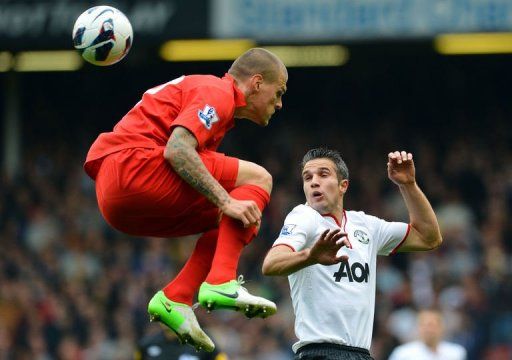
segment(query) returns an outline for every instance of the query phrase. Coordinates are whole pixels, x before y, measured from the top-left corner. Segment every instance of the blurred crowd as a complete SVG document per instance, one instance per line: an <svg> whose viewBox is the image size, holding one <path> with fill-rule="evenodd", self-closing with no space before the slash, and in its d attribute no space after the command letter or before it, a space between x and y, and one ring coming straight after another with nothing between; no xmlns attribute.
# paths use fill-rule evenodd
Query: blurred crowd
<svg viewBox="0 0 512 360"><path fill-rule="evenodd" d="M379 114L379 102L361 118L347 110L341 116L321 100L321 91L314 109L292 106L277 117L268 129L241 124L228 135L221 151L262 164L274 177L274 190L259 235L244 251L239 270L245 276L247 289L278 302L278 313L271 318L246 320L240 313L220 311L209 314L198 307L199 322L233 360L286 360L292 358L291 346L295 340L287 279L263 277L260 270L263 257L277 236L288 210L304 201L298 165L308 148L324 145L340 150L350 170L350 186L345 205L346 209L361 210L388 220L409 221L398 190L386 177L386 160L388 151L406 149L414 153L418 182L433 204L445 238L442 247L433 252L380 257L377 270L377 292L372 354L376 360L385 360L394 347L415 338L415 314L419 308L437 307L443 312L447 339L465 346L471 359L512 359L512 214L512 127L508 120L512 114L509 107L494 106L492 93L484 101L489 110L475 115L477 104L455 107L441 116L432 108L407 112L407 105L398 104ZM42 146L26 144L20 173L15 178L2 174L0 189L0 359L41 360L117 360L132 359L139 340L158 329L158 325L149 323L146 311L148 298L175 275L191 251L194 243L167 239L129 237L112 229L103 220L97 208L93 183L82 170L87 144L74 148L63 140L53 140ZM362 106L367 99L360 97L354 107ZM414 120L404 114L420 113ZM253 139L265 139L256 144Z"/></svg>

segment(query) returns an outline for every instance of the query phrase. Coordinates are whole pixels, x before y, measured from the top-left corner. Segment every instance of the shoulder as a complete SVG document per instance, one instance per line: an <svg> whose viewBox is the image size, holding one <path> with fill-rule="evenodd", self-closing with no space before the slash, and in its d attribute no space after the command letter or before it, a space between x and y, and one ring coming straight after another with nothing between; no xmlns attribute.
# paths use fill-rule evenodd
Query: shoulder
<svg viewBox="0 0 512 360"><path fill-rule="evenodd" d="M298 228L302 229L307 233L315 228L319 220L320 215L317 211L306 205L302 204L296 206L290 211L286 217L285 222L285 226L293 226L293 228Z"/></svg>
<svg viewBox="0 0 512 360"><path fill-rule="evenodd" d="M309 206L304 204L300 204L300 205L295 206L289 214L290 215L303 217L309 219L314 218L312 219L317 219L322 216L315 210Z"/></svg>
<svg viewBox="0 0 512 360"><path fill-rule="evenodd" d="M184 77L183 86L184 91L199 91L203 89L213 90L217 90L226 93L233 93L232 85L220 78L216 76L212 75L189 75Z"/></svg>
<svg viewBox="0 0 512 360"><path fill-rule="evenodd" d="M353 223L358 223L368 225L381 221L381 219L375 216L367 214L366 213L362 211L346 210L345 213L347 220Z"/></svg>
<svg viewBox="0 0 512 360"><path fill-rule="evenodd" d="M218 77L213 75L203 74L193 74L191 75L186 75L184 79L184 82L188 83L188 85L195 85L193 84L199 85L211 83L221 83L222 79Z"/></svg>
<svg viewBox="0 0 512 360"><path fill-rule="evenodd" d="M369 215L362 211L349 210L345 210L345 214L347 217L348 218L355 219L359 219L364 218Z"/></svg>

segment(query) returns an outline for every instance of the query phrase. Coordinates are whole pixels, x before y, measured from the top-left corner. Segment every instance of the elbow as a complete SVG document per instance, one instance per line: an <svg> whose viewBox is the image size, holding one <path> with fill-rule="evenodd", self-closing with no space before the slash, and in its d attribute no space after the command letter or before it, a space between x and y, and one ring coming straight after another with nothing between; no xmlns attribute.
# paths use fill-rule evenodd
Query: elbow
<svg viewBox="0 0 512 360"><path fill-rule="evenodd" d="M272 272L271 265L270 267L267 261L264 261L262 267L261 272L262 270L262 274L266 276L271 276L275 274Z"/></svg>
<svg viewBox="0 0 512 360"><path fill-rule="evenodd" d="M443 241L443 240L439 226L436 224L431 224L417 228L414 224L410 223L411 227L415 230L417 236L418 246L417 251L428 251L436 249L440 247Z"/></svg>
<svg viewBox="0 0 512 360"><path fill-rule="evenodd" d="M264 276L275 276L279 275L279 273L276 268L271 262L266 259L265 259L263 263L261 271Z"/></svg>
<svg viewBox="0 0 512 360"><path fill-rule="evenodd" d="M168 143L164 150L163 155L163 156L165 159L167 161L172 164L172 159L173 159L175 154L170 145L169 147L169 143Z"/></svg>
<svg viewBox="0 0 512 360"><path fill-rule="evenodd" d="M441 245L443 241L443 239L439 231L430 237L428 242L429 246L429 250L433 250L439 248Z"/></svg>
<svg viewBox="0 0 512 360"><path fill-rule="evenodd" d="M287 271L283 269L281 269L277 267L262 267L262 274L265 276L277 276L275 277L282 276L288 276L290 273Z"/></svg>
<svg viewBox="0 0 512 360"><path fill-rule="evenodd" d="M185 155L186 157L186 152L184 152L185 148L183 147L181 143L177 143L170 140L166 145L163 152L163 156L166 161L171 164L172 167L175 168L176 163L180 161Z"/></svg>
<svg viewBox="0 0 512 360"><path fill-rule="evenodd" d="M189 161L194 152L196 152L197 143L191 140L189 141L185 141L179 138L179 135L173 136L174 132L169 139L164 149L163 154L164 159L168 162L174 167L178 164Z"/></svg>
<svg viewBox="0 0 512 360"><path fill-rule="evenodd" d="M443 241L443 239L440 233L437 238L433 249L435 249L441 246L441 245Z"/></svg>

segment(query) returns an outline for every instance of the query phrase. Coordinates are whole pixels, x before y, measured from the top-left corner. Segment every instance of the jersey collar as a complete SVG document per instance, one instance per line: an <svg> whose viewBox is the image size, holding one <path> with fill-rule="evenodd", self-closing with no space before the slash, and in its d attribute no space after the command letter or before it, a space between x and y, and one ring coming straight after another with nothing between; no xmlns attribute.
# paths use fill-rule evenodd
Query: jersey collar
<svg viewBox="0 0 512 360"><path fill-rule="evenodd" d="M325 217L329 217L332 218L337 225L341 228L343 229L346 224L346 216L345 209L343 209L341 221L341 224L340 222L334 215L330 213L328 214L324 214L321 216Z"/></svg>
<svg viewBox="0 0 512 360"><path fill-rule="evenodd" d="M244 95L240 89L236 86L234 78L229 74L225 72L223 79L226 79L232 83L234 91L235 108L236 107L241 107L246 105L245 95Z"/></svg>
<svg viewBox="0 0 512 360"><path fill-rule="evenodd" d="M326 214L319 214L324 217L329 217L333 219L333 220L340 228L344 229L344 228L346 225L347 220L346 215L346 211L347 210L343 209L342 213L341 224L340 222L334 215L330 213ZM303 204L309 207L311 206L306 202Z"/></svg>

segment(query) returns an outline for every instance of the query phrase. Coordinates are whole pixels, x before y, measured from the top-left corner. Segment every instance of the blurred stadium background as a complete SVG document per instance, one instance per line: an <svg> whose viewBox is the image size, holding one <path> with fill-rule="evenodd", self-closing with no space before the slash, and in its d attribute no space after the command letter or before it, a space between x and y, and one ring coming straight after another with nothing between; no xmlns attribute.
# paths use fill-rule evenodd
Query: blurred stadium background
<svg viewBox="0 0 512 360"><path fill-rule="evenodd" d="M512 3L507 0L316 0L134 0L97 2L72 0L1 0L0 5L0 104L2 145L0 187L0 359L132 359L139 339L159 328L147 322L146 303L150 295L169 281L186 258L193 244L165 240L129 237L108 228L97 210L93 184L81 169L85 154L99 132L110 130L146 89L187 73L223 74L236 56L250 46L267 46L284 58L289 68L289 81L283 109L265 130L241 121L227 136L220 150L264 165L273 175L275 184L271 204L265 213L262 231L244 253L240 268L249 288L276 300L280 311L273 318L248 320L237 314L199 312L200 320L232 360L291 360L290 346L295 340L287 279L262 277L260 270L262 259L276 237L287 212L303 199L297 164L307 149L322 145L340 149L351 171L351 186L345 206L390 219L408 221L400 196L386 176L386 154L393 149L409 149L416 156L418 181L432 201L443 229L444 245L433 253L400 255L379 259L377 301L372 353L376 360L386 359L393 347L414 337L414 311L436 305L445 313L447 338L465 346L471 359L512 359L512 86ZM134 28L134 44L130 54L120 63L106 69L85 64L72 48L71 28L79 13L95 4L113 5L126 13Z"/></svg>

